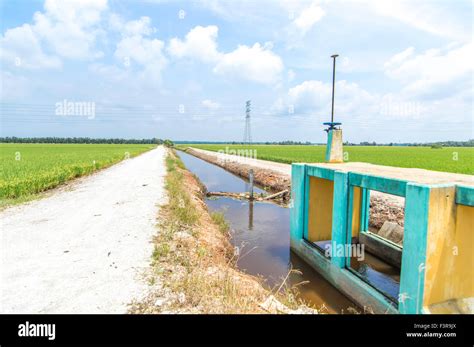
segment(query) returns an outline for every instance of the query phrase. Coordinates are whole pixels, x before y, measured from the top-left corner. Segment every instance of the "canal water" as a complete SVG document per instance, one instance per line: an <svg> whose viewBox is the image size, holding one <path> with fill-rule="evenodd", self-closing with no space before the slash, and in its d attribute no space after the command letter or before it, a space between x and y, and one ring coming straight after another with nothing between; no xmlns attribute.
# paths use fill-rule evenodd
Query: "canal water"
<svg viewBox="0 0 474 347"><path fill-rule="evenodd" d="M347 298L295 254L290 249L290 209L272 203L240 201L229 198L211 198L206 200L206 204L211 212L223 212L231 227L231 243L239 249L239 257L237 267L247 273L260 277L269 288L279 288L291 268L300 272L292 272L286 283L291 286L298 286L302 299L315 308L326 313L352 313L359 308ZM194 173L210 191L234 192L238 193L248 191L249 186L247 181L221 168L183 152L178 152L180 157L188 170ZM262 189L255 187L254 193L263 193Z"/></svg>

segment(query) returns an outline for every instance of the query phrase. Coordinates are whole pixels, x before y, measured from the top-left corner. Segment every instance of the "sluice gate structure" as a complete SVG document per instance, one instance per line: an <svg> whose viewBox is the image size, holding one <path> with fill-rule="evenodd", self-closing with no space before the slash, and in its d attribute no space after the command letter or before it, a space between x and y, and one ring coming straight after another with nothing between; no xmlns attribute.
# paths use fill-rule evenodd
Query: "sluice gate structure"
<svg viewBox="0 0 474 347"><path fill-rule="evenodd" d="M389 167L362 163L321 163L317 164L292 164L292 177L291 248L336 287L362 307L377 313L473 313L474 283L474 185L448 180L447 174L425 170ZM375 191L396 196L404 199L403 244L398 244L380 236L369 228L370 210L370 194ZM373 256L373 249L378 250L377 256Z"/></svg>

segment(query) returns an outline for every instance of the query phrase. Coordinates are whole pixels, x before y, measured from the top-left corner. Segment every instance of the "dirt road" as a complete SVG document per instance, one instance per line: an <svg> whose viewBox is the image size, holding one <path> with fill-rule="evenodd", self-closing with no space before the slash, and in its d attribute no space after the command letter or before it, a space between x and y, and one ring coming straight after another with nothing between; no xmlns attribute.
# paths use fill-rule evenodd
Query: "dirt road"
<svg viewBox="0 0 474 347"><path fill-rule="evenodd" d="M145 294L147 284L141 276L142 270L149 265L153 247L151 243L152 236L157 232L155 225L159 206L165 200L164 183L165 167L164 160L166 151L162 146L135 158L127 160L88 177L82 178L67 186L59 189L49 197L26 204L10 208L0 213L0 313L123 313L127 311L127 304Z"/></svg>

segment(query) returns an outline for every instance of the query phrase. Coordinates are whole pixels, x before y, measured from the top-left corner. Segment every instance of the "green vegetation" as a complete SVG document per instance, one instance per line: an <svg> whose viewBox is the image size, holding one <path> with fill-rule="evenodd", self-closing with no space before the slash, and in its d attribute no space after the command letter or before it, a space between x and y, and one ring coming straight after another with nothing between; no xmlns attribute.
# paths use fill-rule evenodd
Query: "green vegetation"
<svg viewBox="0 0 474 347"><path fill-rule="evenodd" d="M184 167L184 165L180 159L173 155L168 155L166 159L167 172L168 172L165 185L169 197L169 201L166 210L170 213L167 217L167 227L170 229L163 233L170 235L182 229L187 229L198 221L199 217L192 205L190 197L187 191L183 187L183 175L181 171Z"/></svg>
<svg viewBox="0 0 474 347"><path fill-rule="evenodd" d="M71 179L88 174L116 163L126 158L130 158L155 147L155 145L129 144L125 145L85 144L12 144L0 143L0 200L5 204L19 200L23 201L30 196L57 186Z"/></svg>
<svg viewBox="0 0 474 347"><path fill-rule="evenodd" d="M170 140L167 139L163 141L164 146L168 147L170 148L174 146L174 143Z"/></svg>
<svg viewBox="0 0 474 347"><path fill-rule="evenodd" d="M468 174L474 174L474 148L470 147L446 147L438 149L433 149L429 147L374 146L345 146L344 149L346 159L352 162L365 162L375 164L400 167L413 168L419 168L440 171ZM183 149L191 147L214 151L223 151L228 153L232 150L256 150L258 159L268 160L285 163L300 162L320 162L324 161L325 151L325 146L285 145L253 145L249 146L241 145L209 144L187 144L185 145L177 145L178 148Z"/></svg>
<svg viewBox="0 0 474 347"><path fill-rule="evenodd" d="M227 232L229 229L229 225L227 221L223 212L214 212L211 214L211 218L215 225L216 224L219 228L219 230L223 233Z"/></svg>

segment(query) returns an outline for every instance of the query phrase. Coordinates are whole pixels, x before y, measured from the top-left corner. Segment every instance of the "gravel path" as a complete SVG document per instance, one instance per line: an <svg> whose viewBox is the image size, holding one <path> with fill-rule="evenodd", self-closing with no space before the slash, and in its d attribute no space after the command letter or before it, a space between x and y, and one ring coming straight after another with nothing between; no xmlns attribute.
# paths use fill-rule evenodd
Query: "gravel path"
<svg viewBox="0 0 474 347"><path fill-rule="evenodd" d="M141 275L150 262L153 246L151 242L153 236L158 231L155 227L159 205L165 201L164 182L165 169L164 160L166 151L162 146L136 157L122 162L88 177L82 178L67 186L59 189L49 197L5 210L0 213L0 313L125 313L129 302L144 295L148 285Z"/></svg>

